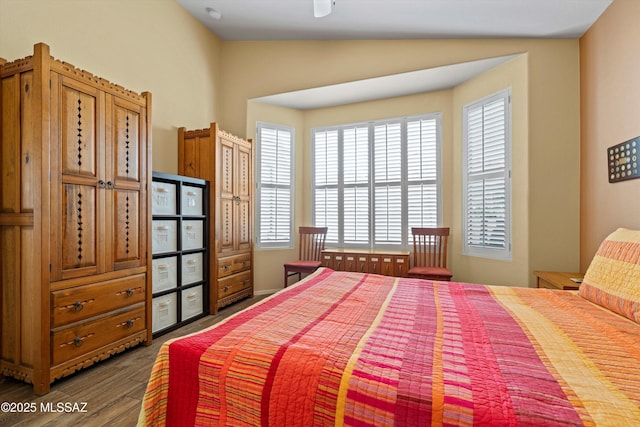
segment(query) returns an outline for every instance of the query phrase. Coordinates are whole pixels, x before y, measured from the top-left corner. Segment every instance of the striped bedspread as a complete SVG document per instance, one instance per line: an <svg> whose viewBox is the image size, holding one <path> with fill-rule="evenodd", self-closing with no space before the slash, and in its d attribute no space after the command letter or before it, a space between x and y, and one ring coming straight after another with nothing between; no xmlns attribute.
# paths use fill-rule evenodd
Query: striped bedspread
<svg viewBox="0 0 640 427"><path fill-rule="evenodd" d="M139 425L317 426L334 425L379 426L512 426L517 425L544 426L596 425L601 426L640 426L640 325L586 301L574 292L432 282L320 269L308 278L209 329L165 343L157 356L141 409Z"/></svg>

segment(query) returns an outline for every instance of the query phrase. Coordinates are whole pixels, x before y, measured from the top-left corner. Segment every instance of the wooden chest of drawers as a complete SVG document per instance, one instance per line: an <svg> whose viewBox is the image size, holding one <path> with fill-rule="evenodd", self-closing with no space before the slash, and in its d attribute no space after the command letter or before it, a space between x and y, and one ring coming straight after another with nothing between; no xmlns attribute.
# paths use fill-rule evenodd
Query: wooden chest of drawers
<svg viewBox="0 0 640 427"><path fill-rule="evenodd" d="M339 271L348 271L378 274L401 277L407 277L407 273L409 268L409 251L403 251L355 249L331 248L322 251L321 260L323 266Z"/></svg>
<svg viewBox="0 0 640 427"><path fill-rule="evenodd" d="M253 293L251 263L251 253L245 253L218 259L218 305L222 307L249 296Z"/></svg>

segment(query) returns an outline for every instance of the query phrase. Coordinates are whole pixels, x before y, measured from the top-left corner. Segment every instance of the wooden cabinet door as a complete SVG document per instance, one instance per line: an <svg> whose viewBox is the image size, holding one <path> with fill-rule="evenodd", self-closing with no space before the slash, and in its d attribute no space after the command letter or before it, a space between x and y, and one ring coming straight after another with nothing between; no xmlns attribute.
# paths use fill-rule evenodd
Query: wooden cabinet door
<svg viewBox="0 0 640 427"><path fill-rule="evenodd" d="M252 228L251 201L252 194L251 145L238 143L236 146L237 170L237 174L235 182L236 208L236 243L237 241L236 249L242 251L251 250L252 237L251 232Z"/></svg>
<svg viewBox="0 0 640 427"><path fill-rule="evenodd" d="M88 85L53 73L52 77L51 166L51 211L52 279L57 280L96 274L105 271L103 247L98 243L105 232L106 214L104 208L104 193L100 188L99 182L104 173L104 123L103 119L104 93Z"/></svg>
<svg viewBox="0 0 640 427"><path fill-rule="evenodd" d="M217 195L219 199L218 220L218 249L221 254L230 254L237 251L245 251L251 248L252 235L251 216L252 179L251 162L251 149L250 145L239 144L222 136L219 140L218 153L219 162L217 166L218 176Z"/></svg>
<svg viewBox="0 0 640 427"><path fill-rule="evenodd" d="M234 190L234 178L236 165L234 153L234 144L230 141L224 138L220 138L217 149L219 162L216 169L218 173L217 188L217 195L219 202L219 208L217 213L218 227L218 251L222 254L235 251L234 214L235 197Z"/></svg>
<svg viewBox="0 0 640 427"><path fill-rule="evenodd" d="M105 190L107 210L111 219L107 225L106 245L109 249L109 262L115 270L145 265L146 237L145 219L147 214L146 200L144 194L146 171L146 154L145 145L140 141L146 141L146 110L140 106L122 99L108 95L108 107L106 160L107 166Z"/></svg>
<svg viewBox="0 0 640 427"><path fill-rule="evenodd" d="M357 269L356 271L363 273L368 273L369 259L370 258L366 255L360 254L356 254L357 260Z"/></svg>
<svg viewBox="0 0 640 427"><path fill-rule="evenodd" d="M400 256L396 256L394 260L395 264L394 276L399 277L407 277L409 266L409 260L408 256L398 255Z"/></svg>
<svg viewBox="0 0 640 427"><path fill-rule="evenodd" d="M144 196L146 181L146 143L146 116L145 108L131 102L106 93L84 83L52 73L52 149L51 171L52 241L52 277L53 281L98 274L114 270L144 265L146 261L146 200Z"/></svg>

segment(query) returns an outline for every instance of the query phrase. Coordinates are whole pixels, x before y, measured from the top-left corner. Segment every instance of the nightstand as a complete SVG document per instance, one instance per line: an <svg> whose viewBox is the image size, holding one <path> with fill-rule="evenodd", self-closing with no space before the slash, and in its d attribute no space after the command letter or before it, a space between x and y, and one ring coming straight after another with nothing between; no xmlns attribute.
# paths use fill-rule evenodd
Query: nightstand
<svg viewBox="0 0 640 427"><path fill-rule="evenodd" d="M580 284L570 279L581 279L584 277L584 273L565 272L535 271L533 272L537 277L537 287L542 288L568 290L578 290L580 285Z"/></svg>

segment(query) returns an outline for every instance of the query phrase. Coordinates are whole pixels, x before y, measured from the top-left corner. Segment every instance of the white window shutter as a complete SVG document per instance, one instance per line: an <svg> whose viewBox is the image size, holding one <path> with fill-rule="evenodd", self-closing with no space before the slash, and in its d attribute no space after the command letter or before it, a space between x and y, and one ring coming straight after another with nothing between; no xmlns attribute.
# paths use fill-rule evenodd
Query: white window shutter
<svg viewBox="0 0 640 427"><path fill-rule="evenodd" d="M406 248L409 244L407 226L437 226L440 219L440 167L439 163L440 125L440 114L432 114L418 117L390 119L362 124L353 124L312 130L314 177L314 224L330 227L326 242L345 246L396 249Z"/></svg>
<svg viewBox="0 0 640 427"><path fill-rule="evenodd" d="M510 90L506 90L487 98L464 107L464 176L464 227L463 252L467 254L502 259L511 259L510 238L510 162L509 158L510 146Z"/></svg>
<svg viewBox="0 0 640 427"><path fill-rule="evenodd" d="M293 242L292 236L293 224L292 191L293 171L292 166L293 148L293 132L291 128L263 123L258 123L258 154L257 181L258 185L257 228L257 243L259 247L284 246L291 246Z"/></svg>

